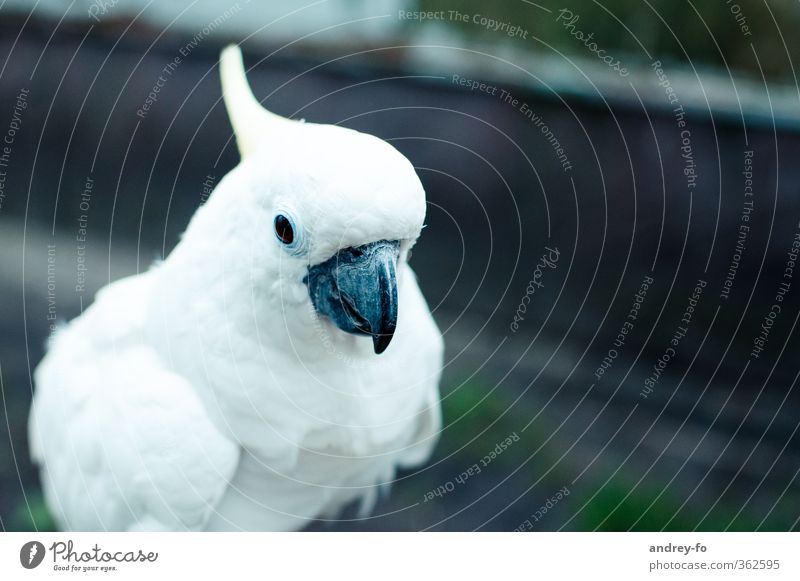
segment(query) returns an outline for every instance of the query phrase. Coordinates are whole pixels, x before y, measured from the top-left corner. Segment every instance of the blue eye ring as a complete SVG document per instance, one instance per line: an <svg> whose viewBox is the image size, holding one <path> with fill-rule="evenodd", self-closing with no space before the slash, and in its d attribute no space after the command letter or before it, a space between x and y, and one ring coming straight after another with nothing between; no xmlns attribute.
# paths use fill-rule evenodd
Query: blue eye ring
<svg viewBox="0 0 800 581"><path fill-rule="evenodd" d="M302 232L297 221L294 217L292 213L284 209L278 209L275 213L272 224L274 233L281 246L293 253L297 253L301 248L303 239Z"/></svg>

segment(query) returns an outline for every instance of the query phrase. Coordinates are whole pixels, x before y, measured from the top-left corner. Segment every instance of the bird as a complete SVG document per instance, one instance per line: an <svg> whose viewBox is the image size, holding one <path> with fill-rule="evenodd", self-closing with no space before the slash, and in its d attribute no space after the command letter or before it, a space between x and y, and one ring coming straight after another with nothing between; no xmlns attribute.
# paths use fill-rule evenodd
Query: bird
<svg viewBox="0 0 800 581"><path fill-rule="evenodd" d="M401 469L419 468L430 459L442 428L439 385L444 364L444 340L407 260L424 226L427 205L424 188L410 160L384 139L341 126L286 118L267 110L251 91L239 46L223 48L219 64L223 98L241 161L223 177L192 217L172 252L146 270L101 287L88 309L53 333L34 375L35 390L28 423L32 459L39 468L45 500L59 529L82 531L291 531L339 518L350 506L358 519L374 516L375 506Z"/></svg>

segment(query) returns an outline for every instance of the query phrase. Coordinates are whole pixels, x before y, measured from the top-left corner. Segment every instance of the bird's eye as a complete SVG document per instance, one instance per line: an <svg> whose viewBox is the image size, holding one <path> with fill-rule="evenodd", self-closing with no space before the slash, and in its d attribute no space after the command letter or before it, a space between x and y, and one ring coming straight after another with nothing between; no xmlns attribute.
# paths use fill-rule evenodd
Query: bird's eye
<svg viewBox="0 0 800 581"><path fill-rule="evenodd" d="M295 236L294 228L290 219L286 216L282 214L278 214L275 218L274 223L274 227L276 235L281 242L286 245L290 245L294 242Z"/></svg>

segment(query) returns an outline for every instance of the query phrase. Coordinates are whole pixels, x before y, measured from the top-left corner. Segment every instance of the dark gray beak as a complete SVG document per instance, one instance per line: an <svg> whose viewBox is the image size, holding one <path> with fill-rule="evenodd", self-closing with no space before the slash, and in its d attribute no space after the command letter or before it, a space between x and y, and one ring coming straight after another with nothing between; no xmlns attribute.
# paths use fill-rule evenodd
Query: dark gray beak
<svg viewBox="0 0 800 581"><path fill-rule="evenodd" d="M342 330L349 333L372 336L375 354L383 353L391 341L397 324L398 302L396 271L396 264L399 254L399 241L379 241L370 244L343 249L323 263L309 267L307 276L304 280L308 287L311 300L317 312L328 317Z"/></svg>

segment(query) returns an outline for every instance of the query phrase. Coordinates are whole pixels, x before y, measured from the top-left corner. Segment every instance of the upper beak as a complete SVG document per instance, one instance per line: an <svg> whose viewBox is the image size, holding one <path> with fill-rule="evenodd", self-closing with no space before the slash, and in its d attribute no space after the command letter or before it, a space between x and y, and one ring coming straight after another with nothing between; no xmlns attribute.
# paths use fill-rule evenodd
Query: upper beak
<svg viewBox="0 0 800 581"><path fill-rule="evenodd" d="M372 336L374 352L379 355L385 351L392 339L397 324L398 300L396 273L396 264L399 253L399 241L380 241L360 246L343 249L325 262L309 267L306 279L311 300L318 313L327 315L342 331Z"/></svg>

